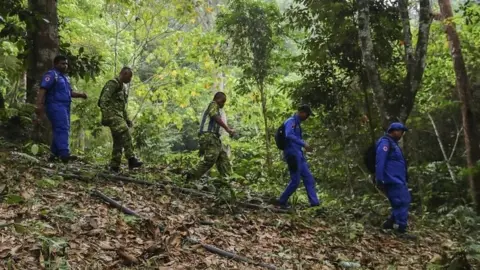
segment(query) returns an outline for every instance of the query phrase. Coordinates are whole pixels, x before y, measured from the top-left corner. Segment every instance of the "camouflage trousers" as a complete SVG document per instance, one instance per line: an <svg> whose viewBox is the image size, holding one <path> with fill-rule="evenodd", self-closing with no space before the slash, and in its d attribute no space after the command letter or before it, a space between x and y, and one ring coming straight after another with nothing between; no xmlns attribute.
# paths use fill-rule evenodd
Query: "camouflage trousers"
<svg viewBox="0 0 480 270"><path fill-rule="evenodd" d="M222 143L219 137L212 133L205 133L199 136L200 152L201 157L202 155L202 159L195 169L190 173L194 179L198 179L202 176L215 165L221 176L227 176L231 174L231 165L226 151L222 147Z"/></svg>
<svg viewBox="0 0 480 270"><path fill-rule="evenodd" d="M112 155L110 165L112 167L119 167L121 163L122 154L124 149L125 153L125 157L128 159L134 157L135 157L132 139L129 129L126 122L127 121L120 117L110 117L102 119L102 124L109 127L111 131L113 142Z"/></svg>

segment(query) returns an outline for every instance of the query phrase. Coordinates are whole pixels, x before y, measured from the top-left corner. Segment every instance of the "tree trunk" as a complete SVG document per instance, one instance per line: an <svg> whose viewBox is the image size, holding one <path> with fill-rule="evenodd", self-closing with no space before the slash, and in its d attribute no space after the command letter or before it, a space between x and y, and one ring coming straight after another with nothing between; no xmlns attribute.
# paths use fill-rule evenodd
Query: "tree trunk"
<svg viewBox="0 0 480 270"><path fill-rule="evenodd" d="M0 92L0 109L5 109L5 100L4 96L2 92Z"/></svg>
<svg viewBox="0 0 480 270"><path fill-rule="evenodd" d="M267 111L266 98L264 90L264 85L260 84L259 88L261 97L262 108L262 112L264 119L265 132L266 160L268 172L270 173L272 169L272 160L270 146L270 134L268 126L268 120Z"/></svg>
<svg viewBox="0 0 480 270"><path fill-rule="evenodd" d="M360 84L360 86L362 90L364 98L366 115L367 115L371 142L372 144L375 143L376 139L377 139L375 133L375 127L373 122L373 118L371 102L370 103L368 92L368 82L366 77L364 80L363 76L359 78Z"/></svg>
<svg viewBox="0 0 480 270"><path fill-rule="evenodd" d="M30 51L28 57L27 82L26 103L35 103L39 83L43 74L51 68L53 60L59 49L58 27L57 8L57 0L29 0L28 3L29 9L34 13L27 28L27 34L30 45Z"/></svg>
<svg viewBox="0 0 480 270"><path fill-rule="evenodd" d="M477 130L474 110L472 102L472 94L464 60L462 54L460 40L453 21L453 13L450 0L438 0L440 7L441 13L444 19L445 25L445 29L449 43L450 52L452 57L456 78L456 86L461 105L462 118L465 144L467 159L467 165L470 171L469 178L472 197L476 207L477 213L480 213L480 171L477 167L476 164L480 159L479 135Z"/></svg>
<svg viewBox="0 0 480 270"><path fill-rule="evenodd" d="M381 117L382 126L386 129L390 122L395 121L405 122L410 114L414 104L416 94L420 86L425 67L430 27L432 21L431 10L431 6L429 0L420 0L420 9L418 23L418 37L415 50L413 47L408 8L408 0L399 0L399 7L403 28L405 52L405 62L407 74L404 81L404 84L399 92L392 95L384 91L381 80L375 55L370 26L369 7L369 0L358 0L358 32L362 54L364 68L368 78L369 83L373 90L375 103L379 109Z"/></svg>
<svg viewBox="0 0 480 270"><path fill-rule="evenodd" d="M383 87L382 87L379 73L373 50L373 44L371 35L369 13L369 0L358 0L358 30L360 45L362 52L363 63L368 79L370 85L374 92L375 101L381 115L382 125L385 129L388 125L389 120L385 106L385 95Z"/></svg>

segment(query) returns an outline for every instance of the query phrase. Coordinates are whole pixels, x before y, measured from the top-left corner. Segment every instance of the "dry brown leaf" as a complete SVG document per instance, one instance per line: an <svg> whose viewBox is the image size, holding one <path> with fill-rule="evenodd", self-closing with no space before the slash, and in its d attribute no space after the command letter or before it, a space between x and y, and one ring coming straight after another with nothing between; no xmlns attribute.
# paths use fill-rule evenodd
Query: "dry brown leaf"
<svg viewBox="0 0 480 270"><path fill-rule="evenodd" d="M102 230L100 229L94 229L90 231L86 234L90 236L100 235L102 234Z"/></svg>
<svg viewBox="0 0 480 270"><path fill-rule="evenodd" d="M44 257L42 253L43 252L40 252L39 259L40 267L43 269L45 269L45 264Z"/></svg>
<svg viewBox="0 0 480 270"><path fill-rule="evenodd" d="M169 247L177 247L181 244L182 238L180 234L178 233L176 233L174 234L168 238L167 243Z"/></svg>
<svg viewBox="0 0 480 270"><path fill-rule="evenodd" d="M93 229L97 229L98 228L98 224L96 220L97 219L91 218L89 220L89 224Z"/></svg>
<svg viewBox="0 0 480 270"><path fill-rule="evenodd" d="M115 250L115 248L114 247L110 245L111 244L105 241L101 241L99 244L99 247L104 250Z"/></svg>
<svg viewBox="0 0 480 270"><path fill-rule="evenodd" d="M129 265L138 264L139 262L139 260L137 258L130 254L126 251L122 249L118 250L117 249L117 254L118 254L120 258L122 258L125 265Z"/></svg>

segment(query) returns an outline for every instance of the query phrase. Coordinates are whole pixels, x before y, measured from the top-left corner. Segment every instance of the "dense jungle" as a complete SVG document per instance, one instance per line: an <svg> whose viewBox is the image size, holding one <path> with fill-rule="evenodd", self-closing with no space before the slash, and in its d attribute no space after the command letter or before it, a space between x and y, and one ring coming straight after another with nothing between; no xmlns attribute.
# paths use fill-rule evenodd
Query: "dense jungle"
<svg viewBox="0 0 480 270"><path fill-rule="evenodd" d="M416 269L480 270L480 1L423 0L49 0L2 0L0 11L0 269ZM380 227L390 212L390 203L363 162L367 149L383 136L392 122L402 122L409 129L399 143L408 166L408 187L411 193L408 230L416 239L405 239ZM311 150L303 154L309 166L321 204L321 211L308 207L309 200L303 183L290 198L291 209L281 208L274 204L290 181L289 168L275 142L276 130L305 103L315 114L302 123L303 138ZM74 99L69 110L69 151L79 159L61 163L52 161L50 147L56 131L48 115L38 113L39 93L52 78L58 84L58 77L48 77L57 55L63 55L68 62L69 84L74 92L85 93L84 98ZM144 165L131 171L124 158L117 172L109 170L115 136L104 123L98 100L109 81L117 78L125 66L131 71L132 80L125 84L129 132L137 159ZM187 181L185 175L204 159L199 132L204 112L218 91L225 93L226 102L222 112L222 121L236 132L220 129L222 150L228 157L232 173L226 176L214 167L197 180Z"/></svg>

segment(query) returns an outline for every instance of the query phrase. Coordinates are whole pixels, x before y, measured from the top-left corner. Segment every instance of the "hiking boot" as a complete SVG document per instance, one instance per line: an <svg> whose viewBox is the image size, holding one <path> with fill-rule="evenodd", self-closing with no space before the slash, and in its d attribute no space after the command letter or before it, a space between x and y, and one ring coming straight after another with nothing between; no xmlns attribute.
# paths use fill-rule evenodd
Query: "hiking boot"
<svg viewBox="0 0 480 270"><path fill-rule="evenodd" d="M109 169L109 171L115 173L119 173L120 171L120 167L118 166L110 166Z"/></svg>
<svg viewBox="0 0 480 270"><path fill-rule="evenodd" d="M74 155L67 155L69 156L60 157L61 161L66 164L67 163L71 161L74 161L78 159L78 157Z"/></svg>
<svg viewBox="0 0 480 270"><path fill-rule="evenodd" d="M418 237L412 234L407 233L406 231L403 231L399 229L395 231L395 235L399 238L407 240L414 241L418 239Z"/></svg>
<svg viewBox="0 0 480 270"><path fill-rule="evenodd" d="M291 209L291 206L287 203L282 203L278 200L277 200L273 203L275 207L282 209L287 210Z"/></svg>
<svg viewBox="0 0 480 270"><path fill-rule="evenodd" d="M390 218L388 219L382 224L382 228L385 230L393 230L394 228L394 221Z"/></svg>
<svg viewBox="0 0 480 270"><path fill-rule="evenodd" d="M141 167L143 164L143 162L139 161L137 158L133 157L128 159L128 166L131 171L132 169Z"/></svg>
<svg viewBox="0 0 480 270"><path fill-rule="evenodd" d="M47 161L50 163L56 162L58 161L58 157L52 154L51 154L48 159Z"/></svg>

